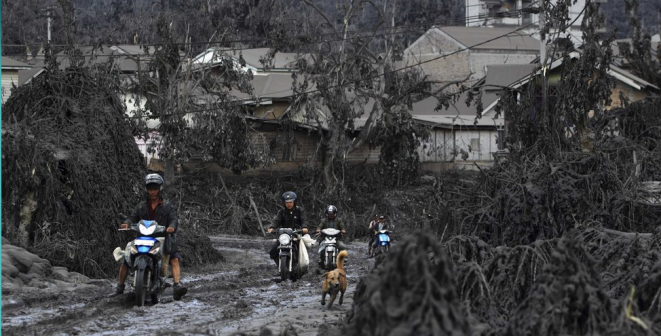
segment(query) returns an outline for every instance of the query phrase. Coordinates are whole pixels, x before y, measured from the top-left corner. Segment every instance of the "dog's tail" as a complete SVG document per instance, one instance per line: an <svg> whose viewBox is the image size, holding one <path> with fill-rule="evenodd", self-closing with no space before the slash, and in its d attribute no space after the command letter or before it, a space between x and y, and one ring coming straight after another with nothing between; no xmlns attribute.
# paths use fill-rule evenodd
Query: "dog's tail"
<svg viewBox="0 0 661 336"><path fill-rule="evenodd" d="M344 270L344 262L348 257L348 252L345 250L344 250L340 252L337 257L337 265L338 269L340 269Z"/></svg>

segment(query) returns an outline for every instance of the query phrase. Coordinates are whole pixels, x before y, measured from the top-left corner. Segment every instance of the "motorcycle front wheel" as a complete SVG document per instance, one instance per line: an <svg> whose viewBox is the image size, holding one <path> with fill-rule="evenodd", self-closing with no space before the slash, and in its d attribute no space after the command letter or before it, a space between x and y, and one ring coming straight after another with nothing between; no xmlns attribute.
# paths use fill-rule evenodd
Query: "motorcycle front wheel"
<svg viewBox="0 0 661 336"><path fill-rule="evenodd" d="M290 275L289 270L289 261L287 256L281 256L279 265L280 269L281 280L284 281L288 280Z"/></svg>
<svg viewBox="0 0 661 336"><path fill-rule="evenodd" d="M147 289L146 285L149 281L148 280L150 273L144 269L138 269L135 274L136 280L135 290L136 306L144 306Z"/></svg>
<svg viewBox="0 0 661 336"><path fill-rule="evenodd" d="M326 256L326 267L327 271L331 271L335 269L336 268L335 263L334 257L333 253L327 253Z"/></svg>

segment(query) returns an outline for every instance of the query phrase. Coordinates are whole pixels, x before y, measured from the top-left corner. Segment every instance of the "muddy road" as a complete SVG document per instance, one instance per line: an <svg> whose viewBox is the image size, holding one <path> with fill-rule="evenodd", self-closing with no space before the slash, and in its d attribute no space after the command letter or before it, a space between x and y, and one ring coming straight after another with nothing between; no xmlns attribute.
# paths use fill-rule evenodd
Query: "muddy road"
<svg viewBox="0 0 661 336"><path fill-rule="evenodd" d="M360 276L368 272L373 265L373 259L366 259L367 244L363 242L347 243L350 256L346 269L348 278L348 287L343 305L338 305L337 299L331 310L321 305L321 273L318 269L316 256L311 256L310 271L300 281L280 283L274 263L268 259L267 250L272 241L258 238L241 238L226 236L211 237L214 247L221 251L226 258L224 262L197 270L183 269L182 281L189 289L188 294L180 301L173 301L171 287L165 290L160 304L137 307L133 305L133 297L128 286L124 296L108 298L113 289L114 281L107 281L94 290L83 288L55 297L39 297L39 293L16 295L8 297L3 295L2 335L229 335L239 332L256 336L264 327L277 334L291 325L299 335L317 335L321 330L333 332L351 308L354 291Z"/></svg>

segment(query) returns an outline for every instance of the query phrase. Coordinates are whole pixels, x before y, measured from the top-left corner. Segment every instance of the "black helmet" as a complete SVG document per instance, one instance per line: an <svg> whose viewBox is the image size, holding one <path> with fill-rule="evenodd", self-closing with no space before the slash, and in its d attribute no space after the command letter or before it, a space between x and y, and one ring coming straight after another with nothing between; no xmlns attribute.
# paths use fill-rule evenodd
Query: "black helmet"
<svg viewBox="0 0 661 336"><path fill-rule="evenodd" d="M290 191L288 191L282 194L282 198L284 202L291 201L296 201L297 197L297 196L294 192Z"/></svg>
<svg viewBox="0 0 661 336"><path fill-rule="evenodd" d="M336 206L332 205L329 205L326 209L325 213L328 215L332 214L336 214L338 210Z"/></svg>

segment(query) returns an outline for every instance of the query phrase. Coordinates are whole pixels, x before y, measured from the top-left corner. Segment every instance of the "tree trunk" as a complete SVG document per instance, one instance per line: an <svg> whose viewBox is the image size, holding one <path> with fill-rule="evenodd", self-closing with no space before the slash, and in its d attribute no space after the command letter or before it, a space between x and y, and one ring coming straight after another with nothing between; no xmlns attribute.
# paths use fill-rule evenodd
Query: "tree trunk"
<svg viewBox="0 0 661 336"><path fill-rule="evenodd" d="M20 213L20 221L18 229L18 239L20 246L26 248L29 246L30 240L32 217L36 209L37 204L34 200L34 192L30 192L25 195L24 201Z"/></svg>
<svg viewBox="0 0 661 336"><path fill-rule="evenodd" d="M164 167L165 171L164 173L165 185L167 185L171 184L174 180L175 172L174 174L175 168L174 160L172 158L168 158L166 159L165 160Z"/></svg>

